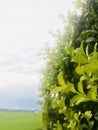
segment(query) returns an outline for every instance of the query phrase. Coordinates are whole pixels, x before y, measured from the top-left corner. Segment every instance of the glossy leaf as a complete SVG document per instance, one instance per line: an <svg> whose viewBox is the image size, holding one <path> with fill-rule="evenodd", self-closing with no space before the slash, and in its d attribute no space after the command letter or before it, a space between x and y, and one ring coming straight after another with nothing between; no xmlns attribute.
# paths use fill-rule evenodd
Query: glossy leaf
<svg viewBox="0 0 98 130"><path fill-rule="evenodd" d="M96 86L92 86L94 87L90 89L87 95L90 97L88 98L92 98L91 99L96 101L97 99L97 87Z"/></svg>
<svg viewBox="0 0 98 130"><path fill-rule="evenodd" d="M65 82L63 78L63 72L60 72L57 78L60 85L63 85L61 86L65 85Z"/></svg>
<svg viewBox="0 0 98 130"><path fill-rule="evenodd" d="M94 37L90 37L85 41L88 42L94 42L95 40L95 38Z"/></svg>
<svg viewBox="0 0 98 130"><path fill-rule="evenodd" d="M78 95L74 96L70 101L70 104L71 106L78 105L83 102L91 101L90 100L90 99L84 96L80 95Z"/></svg>
<svg viewBox="0 0 98 130"><path fill-rule="evenodd" d="M81 45L81 47L76 49L75 51L75 55L72 59L73 62L82 63L82 64L87 63L88 63L88 59L83 49L83 45Z"/></svg>
<svg viewBox="0 0 98 130"><path fill-rule="evenodd" d="M81 80L78 84L78 90L80 93L84 93L83 88L83 87Z"/></svg>

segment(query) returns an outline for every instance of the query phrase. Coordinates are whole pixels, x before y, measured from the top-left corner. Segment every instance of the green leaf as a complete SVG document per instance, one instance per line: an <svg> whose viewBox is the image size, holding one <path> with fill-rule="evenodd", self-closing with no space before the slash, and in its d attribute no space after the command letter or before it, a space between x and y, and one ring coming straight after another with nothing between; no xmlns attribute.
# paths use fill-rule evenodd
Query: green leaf
<svg viewBox="0 0 98 130"><path fill-rule="evenodd" d="M71 46L68 42L65 47L65 51L68 55L73 56L74 56L74 47L71 47Z"/></svg>
<svg viewBox="0 0 98 130"><path fill-rule="evenodd" d="M55 62L54 60L54 66L57 68L59 65L56 60Z"/></svg>
<svg viewBox="0 0 98 130"><path fill-rule="evenodd" d="M62 86L65 85L65 82L63 78L63 72L60 72L57 78L60 86L61 84Z"/></svg>
<svg viewBox="0 0 98 130"><path fill-rule="evenodd" d="M79 115L76 113L74 113L74 119L78 121L79 119Z"/></svg>
<svg viewBox="0 0 98 130"><path fill-rule="evenodd" d="M94 52L97 52L97 48L98 44L97 42L94 47Z"/></svg>
<svg viewBox="0 0 98 130"><path fill-rule="evenodd" d="M94 116L97 121L98 121L98 111L97 114L96 112Z"/></svg>
<svg viewBox="0 0 98 130"><path fill-rule="evenodd" d="M96 34L98 32L95 30L86 30L88 31L84 31L84 33L91 33Z"/></svg>
<svg viewBox="0 0 98 130"><path fill-rule="evenodd" d="M94 37L90 37L85 41L89 43L90 42L96 41L95 40L95 38Z"/></svg>
<svg viewBox="0 0 98 130"><path fill-rule="evenodd" d="M66 83L68 84L64 84L64 86L54 86L54 89L51 90L51 94L55 94L61 92L67 93L71 92L74 93L78 93L74 87L74 85L70 83Z"/></svg>
<svg viewBox="0 0 98 130"><path fill-rule="evenodd" d="M87 63L88 63L88 59L86 54L85 53L83 49L83 45L81 45L81 47L76 49L75 51L75 55L72 59L72 62L80 63L84 63L82 64Z"/></svg>
<svg viewBox="0 0 98 130"><path fill-rule="evenodd" d="M83 88L82 82L81 80L78 84L78 90L79 92L84 93Z"/></svg>
<svg viewBox="0 0 98 130"><path fill-rule="evenodd" d="M91 100L90 99L86 97L81 97L76 103L76 105L78 105L83 102L87 102Z"/></svg>
<svg viewBox="0 0 98 130"><path fill-rule="evenodd" d="M55 86L54 89L51 90L51 94L55 94L64 90L65 89L64 86L57 86L59 87Z"/></svg>
<svg viewBox="0 0 98 130"><path fill-rule="evenodd" d="M70 55L73 56L74 56L74 48L72 46L70 50Z"/></svg>
<svg viewBox="0 0 98 130"><path fill-rule="evenodd" d="M89 101L90 99L84 96L80 95L75 95L70 101L70 106L78 105L83 102Z"/></svg>
<svg viewBox="0 0 98 130"><path fill-rule="evenodd" d="M92 87L94 88L91 88L87 94L88 97L94 100L97 100L96 96L97 98L97 87L95 86Z"/></svg>
<svg viewBox="0 0 98 130"><path fill-rule="evenodd" d="M82 74L84 73L83 65L81 68L80 64L76 69L76 72L81 75Z"/></svg>
<svg viewBox="0 0 98 130"><path fill-rule="evenodd" d="M81 96L79 95L77 95L73 97L70 101L70 106L74 106L76 102L80 99Z"/></svg>
<svg viewBox="0 0 98 130"><path fill-rule="evenodd" d="M75 88L74 85L75 84L68 83L67 86L64 91L65 91L65 93L71 92L74 93L78 93Z"/></svg>
<svg viewBox="0 0 98 130"><path fill-rule="evenodd" d="M81 75L82 74L86 73L84 72L88 73L98 70L98 61L92 63L90 63L83 66L80 66L80 65L76 68L76 72Z"/></svg>
<svg viewBox="0 0 98 130"><path fill-rule="evenodd" d="M86 111L84 115L87 120L89 120L92 116L92 115L91 111Z"/></svg>
<svg viewBox="0 0 98 130"><path fill-rule="evenodd" d="M98 60L98 52L95 52L91 55L93 56L88 56L88 62L90 63L97 62Z"/></svg>
<svg viewBox="0 0 98 130"><path fill-rule="evenodd" d="M58 120L57 122L57 130L63 130L62 126L59 122Z"/></svg>

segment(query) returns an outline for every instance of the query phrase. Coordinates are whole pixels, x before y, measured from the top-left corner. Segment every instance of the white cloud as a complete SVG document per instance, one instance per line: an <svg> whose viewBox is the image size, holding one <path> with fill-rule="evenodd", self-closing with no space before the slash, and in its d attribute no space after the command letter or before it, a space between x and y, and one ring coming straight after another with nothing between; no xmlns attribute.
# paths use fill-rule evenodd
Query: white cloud
<svg viewBox="0 0 98 130"><path fill-rule="evenodd" d="M61 29L63 27L62 24L58 18L59 14L65 14L65 13L68 8L72 8L71 5L70 1L64 0L2 0L4 1L0 1L0 95L4 96L3 95L4 93L9 95L12 94L13 98L16 94L17 98L19 96L24 96L28 95L29 97L29 93L33 96L39 93L37 88L39 84L40 70L45 64L46 63L42 60L38 58L37 54L40 50L40 49L44 47L47 40L52 47L54 43L54 39L49 35L49 31L55 32L57 29Z"/></svg>
<svg viewBox="0 0 98 130"><path fill-rule="evenodd" d="M32 86L32 87L36 85L38 85L39 79L39 75L37 74L38 75L28 74L21 73L9 72L1 72L0 75L0 88L5 89L6 89L6 86L9 90L11 88L9 87L20 86L18 87L28 86Z"/></svg>

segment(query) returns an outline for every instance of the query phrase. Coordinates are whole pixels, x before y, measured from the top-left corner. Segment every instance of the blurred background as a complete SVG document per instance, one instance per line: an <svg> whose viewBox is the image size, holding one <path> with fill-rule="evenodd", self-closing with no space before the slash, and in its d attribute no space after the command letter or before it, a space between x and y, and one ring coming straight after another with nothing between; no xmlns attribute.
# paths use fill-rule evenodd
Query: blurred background
<svg viewBox="0 0 98 130"><path fill-rule="evenodd" d="M40 84L40 77L41 75L40 70L45 66L45 62L42 57L38 55L40 51L44 48L45 48L46 43L47 43L49 47L54 47L56 42L55 38L51 35L51 32L55 33L59 31L61 34L63 30L63 23L61 19L60 21L60 16L62 15L66 16L66 12L69 10L73 10L72 1L70 0L16 0L1 0L0 3L0 109L9 109L30 110L39 110L40 108L41 107L36 104L36 102L39 98L39 92L38 88Z"/></svg>

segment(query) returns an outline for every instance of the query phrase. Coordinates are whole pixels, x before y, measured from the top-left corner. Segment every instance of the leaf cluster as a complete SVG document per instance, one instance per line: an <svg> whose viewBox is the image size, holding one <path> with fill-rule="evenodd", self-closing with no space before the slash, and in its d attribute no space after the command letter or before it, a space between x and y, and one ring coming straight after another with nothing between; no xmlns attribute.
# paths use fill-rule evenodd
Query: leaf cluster
<svg viewBox="0 0 98 130"><path fill-rule="evenodd" d="M98 43L98 28L97 21L98 17L97 6L98 4L96 0L78 0L77 5L82 10L81 15L77 15L76 13L69 13L68 16L68 21L66 25L64 27L64 34L58 37L57 44L55 48L51 49L48 48L46 51L47 64L45 69L42 72L43 76L40 89L41 93L41 95L43 98L42 104L43 108L42 111L43 115L42 119L43 123L43 129L46 130L94 130L92 129L97 130L98 128Z"/></svg>

